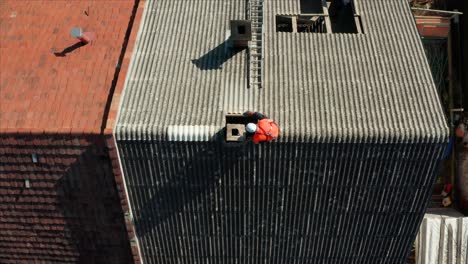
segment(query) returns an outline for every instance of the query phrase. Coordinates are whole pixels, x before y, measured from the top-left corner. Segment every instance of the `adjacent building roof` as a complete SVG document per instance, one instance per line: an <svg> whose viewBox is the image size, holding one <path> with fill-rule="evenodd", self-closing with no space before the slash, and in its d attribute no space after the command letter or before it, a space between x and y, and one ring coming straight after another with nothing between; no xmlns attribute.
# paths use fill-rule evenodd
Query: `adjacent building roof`
<svg viewBox="0 0 468 264"><path fill-rule="evenodd" d="M389 1L355 0L356 10L362 17L364 34L337 34L276 32L275 14L300 14L300 0L277 0L264 2L263 89L249 89L246 71L247 60L246 51L236 53L226 52L225 41L230 19L245 19L246 8L244 0L215 1L162 0L149 2L145 13L127 78L116 128L117 137L121 139L135 139L144 138L165 139L174 138L171 133L182 135L179 139L188 140L207 140L224 126L224 115L229 112L261 111L277 121L282 131L281 141L347 141L380 139L384 140L443 139L447 133L446 122L417 31L407 1L401 0Z"/></svg>
<svg viewBox="0 0 468 264"><path fill-rule="evenodd" d="M132 227L126 228L125 217L128 207L113 138L109 131L101 135L103 127L107 124L111 130L114 108L110 102L120 100L118 94L123 86L115 82L119 74L124 76L129 60L132 44L132 29L138 27L144 1L69 0L40 1L32 0L0 0L0 238L0 263L134 263L139 263L138 253L129 242L133 232ZM81 27L86 32L93 32L94 38L92 43L84 46L70 36L71 27Z"/></svg>
<svg viewBox="0 0 468 264"><path fill-rule="evenodd" d="M67 1L63 0L47 1L25 1L8 0L0 2L0 132L34 132L99 133L105 121L106 106L112 97L110 93L114 77L118 68L119 59L134 5L134 1ZM70 37L71 27L81 27L84 31L95 32L94 42L85 46L79 47L78 40Z"/></svg>

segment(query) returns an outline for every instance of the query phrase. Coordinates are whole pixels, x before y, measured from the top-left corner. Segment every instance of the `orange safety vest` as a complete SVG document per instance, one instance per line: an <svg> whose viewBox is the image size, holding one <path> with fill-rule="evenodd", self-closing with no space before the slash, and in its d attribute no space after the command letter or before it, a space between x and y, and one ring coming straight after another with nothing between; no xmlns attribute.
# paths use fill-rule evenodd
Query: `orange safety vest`
<svg viewBox="0 0 468 264"><path fill-rule="evenodd" d="M256 145L260 142L264 142L273 140L277 138L279 134L279 128L278 126L273 120L269 119L262 119L258 121L257 126L257 130L253 137L253 141Z"/></svg>

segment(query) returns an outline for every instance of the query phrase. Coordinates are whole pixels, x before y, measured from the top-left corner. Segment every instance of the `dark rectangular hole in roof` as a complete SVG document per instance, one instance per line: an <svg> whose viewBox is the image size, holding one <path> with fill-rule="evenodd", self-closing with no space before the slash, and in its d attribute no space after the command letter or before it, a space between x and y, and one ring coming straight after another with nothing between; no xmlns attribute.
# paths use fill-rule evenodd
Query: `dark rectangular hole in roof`
<svg viewBox="0 0 468 264"><path fill-rule="evenodd" d="M302 33L300 32L311 33L326 33L327 31L326 32L325 20L323 16L312 16L314 17L306 16L299 16L297 19L297 32Z"/></svg>
<svg viewBox="0 0 468 264"><path fill-rule="evenodd" d="M300 10L302 14L312 14L323 13L322 0L300 0Z"/></svg>
<svg viewBox="0 0 468 264"><path fill-rule="evenodd" d="M276 16L276 31L279 32L293 32L292 17L277 15Z"/></svg>
<svg viewBox="0 0 468 264"><path fill-rule="evenodd" d="M333 33L362 33L360 17L357 14L356 16L352 0L348 4L340 6L335 16L330 16L331 25Z"/></svg>
<svg viewBox="0 0 468 264"><path fill-rule="evenodd" d="M346 33L363 34L364 32L361 17L356 11L354 5L354 0L349 0L345 1L341 0L324 1L318 0L299 0L301 4L301 14L276 15L276 32L313 33ZM325 11L328 9L328 16Z"/></svg>
<svg viewBox="0 0 468 264"><path fill-rule="evenodd" d="M243 25L239 25L237 28L238 33L243 35L244 34L246 33L246 27Z"/></svg>
<svg viewBox="0 0 468 264"><path fill-rule="evenodd" d="M287 32L310 33L325 33L327 32L325 24L325 16L308 16L298 15L290 16L276 15L276 32ZM294 26L293 20L296 20L296 29Z"/></svg>

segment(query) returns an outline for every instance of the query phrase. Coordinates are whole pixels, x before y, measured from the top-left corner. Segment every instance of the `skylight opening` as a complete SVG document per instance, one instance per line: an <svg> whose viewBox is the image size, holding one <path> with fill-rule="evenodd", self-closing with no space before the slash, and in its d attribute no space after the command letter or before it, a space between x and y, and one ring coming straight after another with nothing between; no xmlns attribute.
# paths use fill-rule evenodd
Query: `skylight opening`
<svg viewBox="0 0 468 264"><path fill-rule="evenodd" d="M355 4L355 0L334 0L330 1L314 0L300 0L301 13L299 14L276 15L276 31L279 32L304 33L342 33L357 34L364 33L362 23L361 17L356 11Z"/></svg>

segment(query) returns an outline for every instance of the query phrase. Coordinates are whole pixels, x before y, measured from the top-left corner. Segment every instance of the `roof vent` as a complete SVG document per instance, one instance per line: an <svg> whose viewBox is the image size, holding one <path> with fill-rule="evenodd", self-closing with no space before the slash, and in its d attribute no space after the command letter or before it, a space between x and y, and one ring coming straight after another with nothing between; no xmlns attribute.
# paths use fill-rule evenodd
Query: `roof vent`
<svg viewBox="0 0 468 264"><path fill-rule="evenodd" d="M245 125L243 124L226 124L226 131L227 129L226 136L226 141L229 142L240 142L245 140L246 131L245 130Z"/></svg>
<svg viewBox="0 0 468 264"><path fill-rule="evenodd" d="M226 113L226 142L242 142L246 140L248 136L245 128L246 124L251 123L257 123L257 121L254 117L247 116L242 113Z"/></svg>
<svg viewBox="0 0 468 264"><path fill-rule="evenodd" d="M230 39L232 43L232 47L237 48L241 48L248 47L248 43L252 38L252 31L251 22L248 20L231 20L230 23L230 29L231 34Z"/></svg>
<svg viewBox="0 0 468 264"><path fill-rule="evenodd" d="M72 38L76 38L81 41L80 42L84 44L88 44L89 42L93 41L95 37L93 36L96 35L92 32L83 32L82 28L76 27L75 27L71 29L70 33Z"/></svg>

